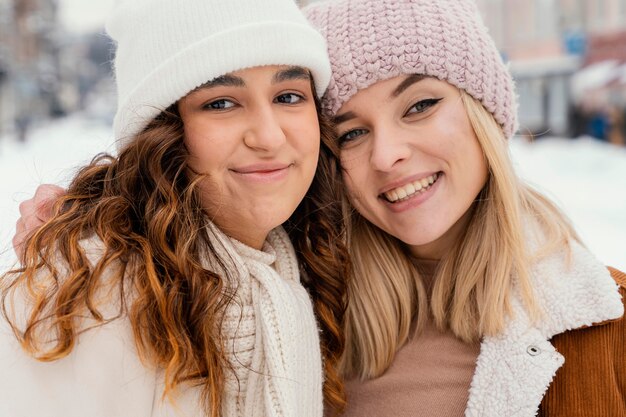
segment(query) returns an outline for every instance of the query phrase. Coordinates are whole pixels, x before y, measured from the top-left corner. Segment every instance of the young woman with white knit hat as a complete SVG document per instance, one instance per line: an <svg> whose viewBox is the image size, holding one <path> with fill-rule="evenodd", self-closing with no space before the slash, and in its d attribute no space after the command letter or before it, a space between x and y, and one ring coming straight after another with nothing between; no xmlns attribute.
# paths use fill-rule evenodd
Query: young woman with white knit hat
<svg viewBox="0 0 626 417"><path fill-rule="evenodd" d="M346 346L340 369L347 378L347 416L480 416L484 417L561 416L609 417L626 416L626 321L623 317L626 276L618 271L609 272L582 244L568 221L548 199L524 183L515 173L506 144L518 125L513 81L486 29L472 0L336 0L313 4L304 12L327 39L333 75L322 106L336 124L344 184L347 190L348 242L353 264L345 326Z"/></svg>
<svg viewBox="0 0 626 417"><path fill-rule="evenodd" d="M51 218L23 244L22 265L2 277L4 320L0 328L0 415L10 417L272 416L322 417L324 398L330 409L341 406L341 385L334 369L343 344L338 330L344 308L344 272L348 264L339 229L334 167L329 164L336 149L327 123L318 117L318 101L331 75L324 40L308 23L292 0L130 0L120 2L108 21L106 30L116 43L115 69L119 103L114 123L118 156L100 155L77 173L65 195L59 198Z"/></svg>

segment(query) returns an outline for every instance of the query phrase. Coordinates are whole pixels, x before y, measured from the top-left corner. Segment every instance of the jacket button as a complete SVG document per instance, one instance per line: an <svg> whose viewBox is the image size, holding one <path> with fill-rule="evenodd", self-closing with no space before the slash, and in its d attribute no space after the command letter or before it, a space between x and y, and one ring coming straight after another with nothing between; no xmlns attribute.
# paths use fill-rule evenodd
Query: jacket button
<svg viewBox="0 0 626 417"><path fill-rule="evenodd" d="M532 346L528 346L527 351L528 354L532 356L536 356L540 354L541 352L541 351L537 346L531 345Z"/></svg>

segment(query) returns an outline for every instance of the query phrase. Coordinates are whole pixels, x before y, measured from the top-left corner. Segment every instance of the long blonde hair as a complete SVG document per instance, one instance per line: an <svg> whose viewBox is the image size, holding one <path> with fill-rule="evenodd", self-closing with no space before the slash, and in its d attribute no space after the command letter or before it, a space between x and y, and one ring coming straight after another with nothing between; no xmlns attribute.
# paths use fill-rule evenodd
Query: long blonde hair
<svg viewBox="0 0 626 417"><path fill-rule="evenodd" d="M345 324L346 346L340 369L345 376L364 379L378 376L390 366L397 351L409 339L413 326L418 333L430 313L438 328L449 329L458 337L467 342L476 341L485 335L494 335L501 331L511 310L512 281L515 277L524 303L534 319L540 315L529 279L529 266L534 257L546 255L566 245L572 239L580 241L569 222L553 203L519 179L510 160L507 142L500 127L489 112L474 98L461 90L461 99L489 167L488 180L472 206L471 220L463 236L439 263L429 306L419 272L412 262L404 244L367 221L344 200L344 213L347 218L348 245L353 262L353 274L348 287L348 305ZM535 219L545 236L544 245L537 252L529 253L523 223L528 216Z"/></svg>

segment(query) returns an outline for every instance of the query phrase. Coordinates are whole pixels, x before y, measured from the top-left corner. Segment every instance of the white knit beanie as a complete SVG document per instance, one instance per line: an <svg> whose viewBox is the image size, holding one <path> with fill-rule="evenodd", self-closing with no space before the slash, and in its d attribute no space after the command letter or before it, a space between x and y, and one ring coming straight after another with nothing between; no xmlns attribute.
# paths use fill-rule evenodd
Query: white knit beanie
<svg viewBox="0 0 626 417"><path fill-rule="evenodd" d="M330 67L324 38L309 24L293 0L121 0L106 23L106 31L117 44L116 56L114 61L118 96L118 108L114 120L114 131L118 150L122 149L162 111L200 85L227 73L255 66L272 65L295 65L307 68L312 72L318 96L322 95L330 80Z"/></svg>

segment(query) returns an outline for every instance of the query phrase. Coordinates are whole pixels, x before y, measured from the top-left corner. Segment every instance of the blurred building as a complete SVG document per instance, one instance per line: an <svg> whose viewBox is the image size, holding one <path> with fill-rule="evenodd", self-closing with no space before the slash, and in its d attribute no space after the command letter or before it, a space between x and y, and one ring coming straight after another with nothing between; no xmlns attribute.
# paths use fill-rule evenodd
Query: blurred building
<svg viewBox="0 0 626 417"><path fill-rule="evenodd" d="M0 136L5 129L4 128L9 122L9 112L7 109L10 105L7 80L9 71L10 59L9 41L11 37L11 32L10 28L12 15L12 6L10 2L2 0L0 3Z"/></svg>
<svg viewBox="0 0 626 417"><path fill-rule="evenodd" d="M586 133L601 137L608 134L610 113L623 111L626 103L618 110L609 109L604 94L594 90L617 81L619 71L606 71L604 77L598 75L599 70L587 71L590 66L609 60L614 61L615 67L626 64L626 0L477 0L485 21L505 59L509 61L511 70L516 80L520 97L520 113L521 131L533 134L577 135ZM600 116L597 124L599 130L588 127L596 123L591 119Z"/></svg>
<svg viewBox="0 0 626 417"><path fill-rule="evenodd" d="M63 112L59 99L59 30L57 16L57 0L1 0L0 5L0 72L2 79L0 79L0 131L15 130L19 138L24 138L26 130L34 120L57 115Z"/></svg>

